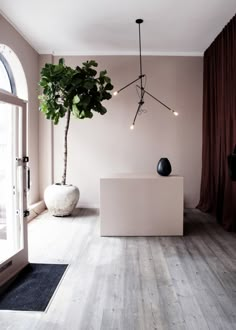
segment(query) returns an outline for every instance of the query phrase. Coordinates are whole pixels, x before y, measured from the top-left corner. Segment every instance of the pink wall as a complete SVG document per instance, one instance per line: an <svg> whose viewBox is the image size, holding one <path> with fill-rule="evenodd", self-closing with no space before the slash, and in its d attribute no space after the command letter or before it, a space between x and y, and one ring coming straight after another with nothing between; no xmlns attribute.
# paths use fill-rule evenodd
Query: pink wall
<svg viewBox="0 0 236 330"><path fill-rule="evenodd" d="M36 51L32 48L18 32L0 15L0 44L4 44L11 48L15 53L19 59L23 67L25 73L28 86L28 93L29 97L28 104L28 121L29 135L28 144L30 161L31 173L31 179L32 183L30 196L31 204L39 200L39 190L38 173L39 169L38 148L38 101L37 97L38 93L38 84L37 86L39 75L38 69L39 67L39 56Z"/></svg>
<svg viewBox="0 0 236 330"><path fill-rule="evenodd" d="M68 182L77 185L81 192L80 206L99 206L99 178L114 173L142 172L155 174L157 161L162 157L168 157L171 162L173 169L172 173L184 176L185 200L185 207L195 207L199 198L201 165L202 127L202 97L203 59L199 57L163 57L145 56L143 60L143 70L148 78L146 87L148 91L174 109L179 112L179 117L174 116L155 101L146 96L144 108L148 112L138 117L135 131L130 131L129 127L132 122L137 107L138 97L134 86L130 87L106 103L108 113L103 116L95 114L93 119L78 120L72 119L69 135ZM98 61L100 70L106 68L116 90L137 77L139 68L138 56L97 56L92 58ZM54 182L60 181L62 169L62 150L64 122L54 128ZM90 58L80 57L73 56L65 58L67 65L75 66ZM60 57L55 57L55 64ZM43 187L41 187L41 197L43 194ZM43 128L40 134L44 134Z"/></svg>
<svg viewBox="0 0 236 330"><path fill-rule="evenodd" d="M39 133L40 137L39 150L39 159L44 160L40 162L39 171L39 181L40 199L43 200L43 194L45 187L53 183L53 127L53 123L50 121L45 119L44 115L39 111ZM52 63L53 59L53 55L40 55L39 60L39 66L40 70L46 63Z"/></svg>
<svg viewBox="0 0 236 330"><path fill-rule="evenodd" d="M202 81L203 59L199 57L171 57L145 56L143 60L143 70L147 75L147 90L172 108L179 112L179 117L175 117L152 99L146 96L144 108L149 111L139 117L134 131L128 130L137 108L138 99L134 86L130 87L107 103L108 112L105 116L95 115L92 120L72 120L69 135L69 152L68 181L78 186L81 191L80 205L89 206L99 206L99 178L115 172L138 172L155 173L158 160L162 157L168 157L172 164L173 174L183 175L185 184L185 206L194 207L197 203L199 198L201 165L202 95ZM16 53L20 60L25 72L29 90L29 152L32 178L31 201L34 202L43 197L43 189L53 181L60 181L62 165L63 121L56 127L52 129L50 122L46 122L42 115L38 114L38 68L47 61L57 61L59 57L45 56L39 56L35 51L13 27L0 15L0 43L7 45ZM137 77L139 67L138 57L132 56L100 56L91 58L97 59L100 69L107 69L114 85L118 89ZM75 66L88 58L72 56L65 57L67 65Z"/></svg>

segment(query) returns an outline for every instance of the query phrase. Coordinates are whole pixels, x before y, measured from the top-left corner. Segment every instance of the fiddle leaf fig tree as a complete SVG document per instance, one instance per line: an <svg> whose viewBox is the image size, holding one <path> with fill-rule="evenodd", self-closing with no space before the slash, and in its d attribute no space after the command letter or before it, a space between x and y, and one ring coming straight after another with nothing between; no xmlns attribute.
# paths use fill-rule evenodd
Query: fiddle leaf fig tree
<svg viewBox="0 0 236 330"><path fill-rule="evenodd" d="M59 122L60 118L66 117L66 120L64 132L64 162L63 173L61 182L62 186L66 184L67 165L67 152L68 148L67 143L68 132L70 123L71 114L77 119L93 118L93 112L97 112L103 115L108 111L102 104L102 100L109 100L112 96L110 92L113 88L111 80L107 75L107 70L101 71L97 76L97 70L95 69L98 65L96 61L92 60L82 63L82 66L77 66L75 69L65 65L64 59L61 58L58 64L45 64L41 71L39 84L42 88L42 94L39 95L40 105L39 110L44 113L46 118L52 120L55 125Z"/></svg>

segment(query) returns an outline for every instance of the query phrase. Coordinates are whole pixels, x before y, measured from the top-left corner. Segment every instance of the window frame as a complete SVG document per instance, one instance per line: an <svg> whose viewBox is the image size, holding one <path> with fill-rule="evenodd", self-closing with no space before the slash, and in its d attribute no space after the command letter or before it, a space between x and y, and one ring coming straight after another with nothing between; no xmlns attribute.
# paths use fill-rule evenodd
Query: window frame
<svg viewBox="0 0 236 330"><path fill-rule="evenodd" d="M8 62L4 56L4 55L0 53L0 60L2 63L5 69L8 76L11 88L11 93L16 96L17 95L16 86L16 85L13 73L10 66Z"/></svg>

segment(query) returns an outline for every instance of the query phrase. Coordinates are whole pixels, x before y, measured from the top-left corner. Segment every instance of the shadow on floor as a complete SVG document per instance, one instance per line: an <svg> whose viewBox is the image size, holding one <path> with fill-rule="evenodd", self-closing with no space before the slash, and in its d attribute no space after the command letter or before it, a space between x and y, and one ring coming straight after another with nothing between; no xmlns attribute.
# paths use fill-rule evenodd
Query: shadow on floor
<svg viewBox="0 0 236 330"><path fill-rule="evenodd" d="M99 216L99 209L93 208L77 208L73 211L72 216L77 216L86 218L87 217L95 216Z"/></svg>
<svg viewBox="0 0 236 330"><path fill-rule="evenodd" d="M215 217L210 214L201 212L200 210L196 209L185 209L184 214L184 236L200 236L205 235L207 229L210 228L213 230L215 229L224 231L223 230L223 229L216 221Z"/></svg>

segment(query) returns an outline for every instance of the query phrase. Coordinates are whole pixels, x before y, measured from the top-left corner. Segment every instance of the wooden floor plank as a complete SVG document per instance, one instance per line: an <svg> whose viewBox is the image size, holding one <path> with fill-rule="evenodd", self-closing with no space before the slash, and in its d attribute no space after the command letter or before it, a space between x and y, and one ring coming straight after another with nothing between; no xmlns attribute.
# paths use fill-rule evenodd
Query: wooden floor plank
<svg viewBox="0 0 236 330"><path fill-rule="evenodd" d="M29 224L29 254L31 262L60 263L68 263L69 266L45 313L0 311L0 330L6 330L152 330L205 330L231 330L236 328L236 233L226 233L211 217L196 210L185 210L185 237L99 237L99 214L97 210L85 209L77 209L72 217L56 218L45 212Z"/></svg>
<svg viewBox="0 0 236 330"><path fill-rule="evenodd" d="M198 258L198 252L191 240L179 240L177 247L177 252L178 254L186 274L188 282L190 283L193 293L210 329L231 329L228 326L229 321L225 322L226 316L217 298L216 292L220 284L219 282L215 283L207 273L206 269L207 265L206 264L204 268L204 258ZM209 273L210 271L209 267L208 269Z"/></svg>

